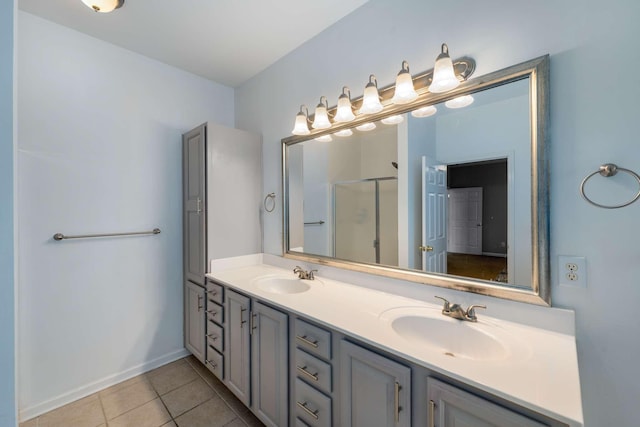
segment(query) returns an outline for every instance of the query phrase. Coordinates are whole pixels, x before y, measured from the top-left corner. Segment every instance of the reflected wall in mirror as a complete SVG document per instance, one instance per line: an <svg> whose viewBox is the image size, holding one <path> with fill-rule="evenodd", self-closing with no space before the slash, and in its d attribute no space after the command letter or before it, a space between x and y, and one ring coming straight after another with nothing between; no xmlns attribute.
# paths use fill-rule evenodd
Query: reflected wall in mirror
<svg viewBox="0 0 640 427"><path fill-rule="evenodd" d="M303 138L294 137L283 140L285 200L285 256L458 289L540 304L549 304L548 279L547 196L545 144L548 56L466 82L448 96L427 94L403 110L393 111L391 123L384 117L363 126L365 118L361 118L344 137L324 132L322 140L316 140L320 133ZM467 106L454 105L463 95Z"/></svg>

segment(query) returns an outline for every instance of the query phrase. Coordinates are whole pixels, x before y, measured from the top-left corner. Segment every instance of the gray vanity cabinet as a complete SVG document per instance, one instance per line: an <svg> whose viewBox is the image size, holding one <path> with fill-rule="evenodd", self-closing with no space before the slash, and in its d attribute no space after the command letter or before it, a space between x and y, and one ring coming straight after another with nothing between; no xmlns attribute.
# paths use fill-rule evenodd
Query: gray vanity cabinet
<svg viewBox="0 0 640 427"><path fill-rule="evenodd" d="M279 427L286 426L288 422L288 318L286 314L258 302L253 301L251 312L251 351L252 357L251 372L252 382L251 380L252 406L255 414L268 426Z"/></svg>
<svg viewBox="0 0 640 427"><path fill-rule="evenodd" d="M549 425L540 423L501 406L461 389L433 378L427 378L428 423L428 427L466 427L470 426L485 427L544 427Z"/></svg>
<svg viewBox="0 0 640 427"><path fill-rule="evenodd" d="M411 423L411 369L386 357L342 339L340 346L340 425L356 427L382 426L397 427L409 427Z"/></svg>
<svg viewBox="0 0 640 427"><path fill-rule="evenodd" d="M199 360L204 363L205 347L205 320L204 309L205 291L202 287L190 282L186 282L184 288L185 314L184 312L185 332L185 347Z"/></svg>
<svg viewBox="0 0 640 427"><path fill-rule="evenodd" d="M250 406L250 327L249 323L250 313L250 298L226 288L225 297L225 355L225 382L228 388L246 405Z"/></svg>

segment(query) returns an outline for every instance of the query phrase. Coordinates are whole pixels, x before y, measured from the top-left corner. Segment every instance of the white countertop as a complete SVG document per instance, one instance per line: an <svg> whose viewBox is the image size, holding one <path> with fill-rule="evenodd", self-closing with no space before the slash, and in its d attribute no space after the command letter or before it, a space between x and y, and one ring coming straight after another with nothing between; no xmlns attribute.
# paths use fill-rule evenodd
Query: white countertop
<svg viewBox="0 0 640 427"><path fill-rule="evenodd" d="M443 306L317 276L316 280L307 282L311 285L309 291L293 294L277 294L265 291L255 283L257 279L267 276L295 277L290 270L263 264L239 266L243 263L222 262L207 276L254 297L380 348L409 361L505 399L575 427L583 426L583 420L575 336L490 317L484 312L478 312L478 323L474 327L499 330L501 335L513 340L513 348L519 349L506 359L494 360L477 360L448 356L430 346L422 345L397 334L391 327L393 309L403 308L408 312L419 309L440 311Z"/></svg>

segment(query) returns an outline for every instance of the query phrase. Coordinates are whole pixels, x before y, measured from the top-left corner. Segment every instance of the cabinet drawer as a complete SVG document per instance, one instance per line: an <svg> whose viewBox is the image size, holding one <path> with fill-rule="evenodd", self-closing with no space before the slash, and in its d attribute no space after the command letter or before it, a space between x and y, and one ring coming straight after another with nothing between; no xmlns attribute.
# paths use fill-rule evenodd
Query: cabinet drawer
<svg viewBox="0 0 640 427"><path fill-rule="evenodd" d="M301 320L296 318L295 323L295 340L298 347L326 359L331 359L331 336L330 332Z"/></svg>
<svg viewBox="0 0 640 427"><path fill-rule="evenodd" d="M299 379L296 379L295 386L295 406L296 416L310 426L317 427L330 427L332 422L331 403L331 399Z"/></svg>
<svg viewBox="0 0 640 427"><path fill-rule="evenodd" d="M212 321L218 324L222 326L224 317L223 314L223 307L220 305L209 299L207 303L207 316L208 320Z"/></svg>
<svg viewBox="0 0 640 427"><path fill-rule="evenodd" d="M298 348L295 353L296 373L297 377L304 380L324 392L330 394L332 390L331 383L331 365Z"/></svg>
<svg viewBox="0 0 640 427"><path fill-rule="evenodd" d="M295 427L308 427L310 426L298 418L296 418L295 423Z"/></svg>
<svg viewBox="0 0 640 427"><path fill-rule="evenodd" d="M223 355L218 352L215 348L210 345L207 345L207 352L205 362L205 364L210 371L217 377L221 380L223 380L223 371L224 373L223 364Z"/></svg>
<svg viewBox="0 0 640 427"><path fill-rule="evenodd" d="M220 285L211 281L207 281L206 286L206 292L208 299L213 301L219 304L223 304L223 287Z"/></svg>
<svg viewBox="0 0 640 427"><path fill-rule="evenodd" d="M207 339L208 345L212 346L221 353L223 350L223 345L224 339L223 332L223 328L209 320L207 323Z"/></svg>

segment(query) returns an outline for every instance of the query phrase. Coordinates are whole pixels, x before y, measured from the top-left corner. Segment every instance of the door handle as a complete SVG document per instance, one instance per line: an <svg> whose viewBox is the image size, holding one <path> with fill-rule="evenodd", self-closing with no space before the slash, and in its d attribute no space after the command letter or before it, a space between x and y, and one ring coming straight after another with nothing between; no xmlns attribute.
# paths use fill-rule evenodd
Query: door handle
<svg viewBox="0 0 640 427"><path fill-rule="evenodd" d="M434 247L426 245L428 246L419 246L418 249L423 252L432 252Z"/></svg>

